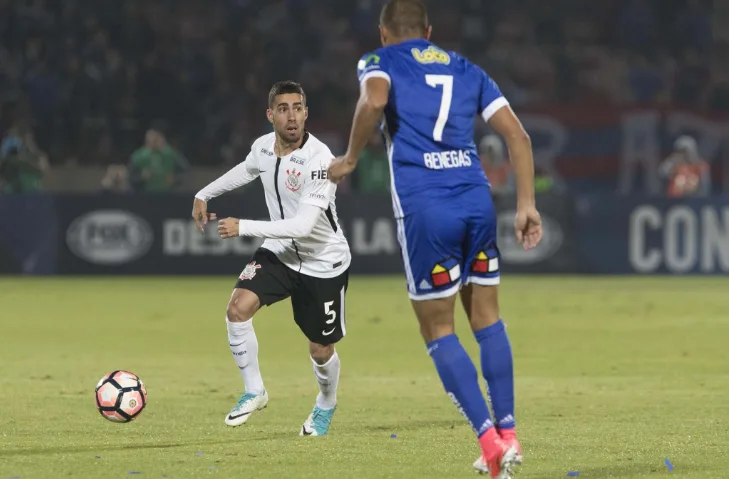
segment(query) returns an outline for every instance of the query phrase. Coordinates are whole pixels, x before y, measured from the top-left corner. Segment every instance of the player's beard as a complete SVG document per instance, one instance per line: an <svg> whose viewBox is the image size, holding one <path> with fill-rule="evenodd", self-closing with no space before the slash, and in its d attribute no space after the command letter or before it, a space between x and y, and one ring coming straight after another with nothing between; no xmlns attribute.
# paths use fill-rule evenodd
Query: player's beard
<svg viewBox="0 0 729 479"><path fill-rule="evenodd" d="M281 141L286 144L294 144L301 140L304 130L303 125L295 125L296 129L294 130L289 130L289 127L294 125L287 125L277 130L277 133Z"/></svg>

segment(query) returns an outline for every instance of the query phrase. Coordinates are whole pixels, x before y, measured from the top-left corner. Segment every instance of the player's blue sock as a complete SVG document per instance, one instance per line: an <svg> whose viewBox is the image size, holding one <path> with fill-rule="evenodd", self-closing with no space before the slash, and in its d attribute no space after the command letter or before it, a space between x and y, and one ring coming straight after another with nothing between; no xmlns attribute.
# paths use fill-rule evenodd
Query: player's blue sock
<svg viewBox="0 0 729 479"><path fill-rule="evenodd" d="M478 375L476 368L454 333L431 342L427 344L428 352L434 362L439 375L447 393L456 406L467 419L476 433L479 437L493 425L487 405L479 386Z"/></svg>
<svg viewBox="0 0 729 479"><path fill-rule="evenodd" d="M480 346L483 376L487 382L497 428L507 429L515 427L514 409L514 386L513 361L511 347L504 324L500 319L498 322L474 333Z"/></svg>

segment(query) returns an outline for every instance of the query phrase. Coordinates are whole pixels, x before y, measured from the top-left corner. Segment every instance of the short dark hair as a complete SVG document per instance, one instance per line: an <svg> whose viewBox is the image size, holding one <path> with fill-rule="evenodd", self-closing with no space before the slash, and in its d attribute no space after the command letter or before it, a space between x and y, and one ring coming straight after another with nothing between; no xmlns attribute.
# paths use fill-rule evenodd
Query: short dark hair
<svg viewBox="0 0 729 479"><path fill-rule="evenodd" d="M426 7L422 0L389 0L382 10L380 17L380 25L384 27L397 37L418 34L425 36L429 25L427 11Z"/></svg>
<svg viewBox="0 0 729 479"><path fill-rule="evenodd" d="M299 83L289 80L285 81L281 81L274 84L269 93L268 100L269 108L273 108L275 99L278 95L288 94L301 94L304 104L306 104L306 95L302 87Z"/></svg>

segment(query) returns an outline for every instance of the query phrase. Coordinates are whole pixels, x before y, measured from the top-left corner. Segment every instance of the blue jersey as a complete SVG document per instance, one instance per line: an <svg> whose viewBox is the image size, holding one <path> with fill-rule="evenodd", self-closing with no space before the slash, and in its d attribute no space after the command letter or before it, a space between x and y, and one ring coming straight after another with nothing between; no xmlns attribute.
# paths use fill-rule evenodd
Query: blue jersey
<svg viewBox="0 0 729 479"><path fill-rule="evenodd" d="M391 165L393 202L396 217L401 218L434 204L452 199L462 191L478 185L489 185L481 166L474 141L474 121L478 115L487 121L498 109L508 104L496 84L482 69L456 53L444 51L425 39L416 39L381 48L362 57L358 65L359 84L372 77L382 77L390 83L389 99L381 126L386 142Z"/></svg>
<svg viewBox="0 0 729 479"><path fill-rule="evenodd" d="M491 199L488 181L481 167L474 141L474 122L479 115L486 121L499 109L508 104L493 80L480 68L454 52L446 52L425 39L416 39L385 47L363 57L357 66L360 84L372 77L385 78L390 84L389 98L381 127L386 140L391 170L393 203L409 293L413 301L443 298L456 294L463 284L496 285L500 279L495 210Z"/></svg>

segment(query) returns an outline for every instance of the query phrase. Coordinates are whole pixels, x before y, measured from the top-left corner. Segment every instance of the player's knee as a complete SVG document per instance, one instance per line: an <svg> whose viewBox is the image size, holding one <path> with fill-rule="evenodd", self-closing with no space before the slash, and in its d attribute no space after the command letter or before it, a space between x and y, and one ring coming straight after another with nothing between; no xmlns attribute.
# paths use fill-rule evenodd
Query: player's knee
<svg viewBox="0 0 729 479"><path fill-rule="evenodd" d="M245 290L236 290L229 301L226 314L229 321L232 322L244 322L250 320L257 311L260 303L257 296L252 292Z"/></svg>
<svg viewBox="0 0 729 479"><path fill-rule="evenodd" d="M313 361L317 364L322 365L328 362L334 354L335 349L333 344L328 345L324 345L312 342L310 342L310 354Z"/></svg>
<svg viewBox="0 0 729 479"><path fill-rule="evenodd" d="M497 287L491 286L469 285L469 294L464 296L464 308L467 301L470 307L465 307L473 330L479 330L492 325L499 321L499 307L498 302Z"/></svg>
<svg viewBox="0 0 729 479"><path fill-rule="evenodd" d="M469 320L471 327L472 331L478 331L485 328L490 326L498 322L500 318L498 313L490 309L478 310L474 309L471 314Z"/></svg>
<svg viewBox="0 0 729 479"><path fill-rule="evenodd" d="M423 314L419 315L420 332L425 342L428 343L446 336L453 334L455 333L453 312L443 311L431 311L431 314Z"/></svg>
<svg viewBox="0 0 729 479"><path fill-rule="evenodd" d="M412 302L417 317L419 322L421 334L426 343L436 340L454 333L454 309L455 297L450 297L436 300L418 301Z"/></svg>
<svg viewBox="0 0 729 479"><path fill-rule="evenodd" d="M420 327L421 334L425 342L428 343L449 335L454 334L455 330L452 321L434 321L425 323L421 322Z"/></svg>

